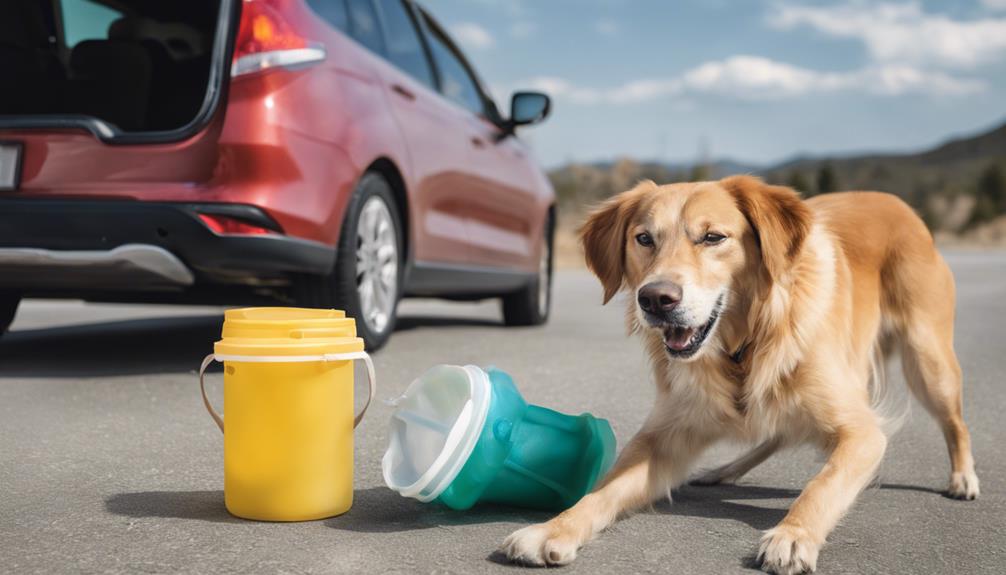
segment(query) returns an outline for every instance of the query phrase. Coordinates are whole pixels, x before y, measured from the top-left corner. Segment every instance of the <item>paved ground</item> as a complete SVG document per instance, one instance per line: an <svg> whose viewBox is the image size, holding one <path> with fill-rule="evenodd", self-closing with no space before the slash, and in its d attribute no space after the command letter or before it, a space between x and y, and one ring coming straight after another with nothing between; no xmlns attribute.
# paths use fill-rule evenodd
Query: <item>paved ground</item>
<svg viewBox="0 0 1006 575"><path fill-rule="evenodd" d="M218 309L87 305L28 301L0 350L0 572L271 572L294 573L353 572L518 572L500 563L493 550L513 529L548 517L541 513L489 507L462 514L404 499L383 486L379 469L389 408L377 404L357 433L356 505L344 517L299 524L256 523L231 518L223 508L221 436L202 408L193 371L219 332L221 316ZM879 488L869 490L835 532L820 559L820 573L1006 573L1006 456L1003 414L1006 410L1006 332L1006 254L958 253L950 257L959 281L958 349L966 375L966 408L982 482L982 498L975 502L956 502L940 496L949 472L939 430L919 408L888 451ZM377 358L382 398L398 395L412 378L436 362L494 364L511 372L530 401L572 413L587 411L609 418L622 445L641 422L652 394L639 347L623 335L620 306L601 307L598 286L585 272L566 272L557 277L554 321L541 330L501 328L495 305L406 302L399 332ZM733 487L684 488L670 504L624 521L586 548L568 572L751 573L746 566L762 530L772 526L821 462L811 451L798 451L777 456Z"/></svg>

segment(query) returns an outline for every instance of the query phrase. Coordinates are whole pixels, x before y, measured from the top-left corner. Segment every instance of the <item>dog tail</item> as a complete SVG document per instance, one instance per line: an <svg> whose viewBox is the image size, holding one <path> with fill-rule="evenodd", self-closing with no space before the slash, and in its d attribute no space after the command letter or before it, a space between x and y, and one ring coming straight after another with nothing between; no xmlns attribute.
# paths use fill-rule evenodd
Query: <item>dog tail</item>
<svg viewBox="0 0 1006 575"><path fill-rule="evenodd" d="M903 426L910 414L911 404L906 394L895 392L889 384L887 367L894 341L889 336L879 338L871 353L870 378L869 386L871 406L879 420L883 431L888 438L894 436Z"/></svg>

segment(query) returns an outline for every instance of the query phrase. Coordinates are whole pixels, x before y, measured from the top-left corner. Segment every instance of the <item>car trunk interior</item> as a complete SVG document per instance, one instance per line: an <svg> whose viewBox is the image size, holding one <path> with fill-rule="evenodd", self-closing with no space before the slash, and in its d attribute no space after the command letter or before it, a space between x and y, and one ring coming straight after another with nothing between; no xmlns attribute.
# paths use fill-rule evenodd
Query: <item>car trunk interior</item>
<svg viewBox="0 0 1006 575"><path fill-rule="evenodd" d="M97 118L126 133L171 131L187 126L197 117L206 99L221 0L1 0L0 5L0 76L6 80L0 94L0 116L39 117L89 116Z"/></svg>

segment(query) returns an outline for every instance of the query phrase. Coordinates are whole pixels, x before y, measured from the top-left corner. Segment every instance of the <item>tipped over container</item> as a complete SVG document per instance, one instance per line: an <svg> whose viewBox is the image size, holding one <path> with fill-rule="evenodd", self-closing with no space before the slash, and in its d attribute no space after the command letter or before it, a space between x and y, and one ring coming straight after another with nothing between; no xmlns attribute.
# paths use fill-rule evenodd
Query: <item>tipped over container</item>
<svg viewBox="0 0 1006 575"><path fill-rule="evenodd" d="M530 508L553 510L567 508L588 493L614 462L615 438L608 421L585 414L573 416L526 403L508 374L495 368L482 369L476 366L439 365L412 382L402 396L393 401L389 446L382 461L384 479L388 486L402 495L425 502L438 501L456 510L469 509L478 502L490 502Z"/></svg>

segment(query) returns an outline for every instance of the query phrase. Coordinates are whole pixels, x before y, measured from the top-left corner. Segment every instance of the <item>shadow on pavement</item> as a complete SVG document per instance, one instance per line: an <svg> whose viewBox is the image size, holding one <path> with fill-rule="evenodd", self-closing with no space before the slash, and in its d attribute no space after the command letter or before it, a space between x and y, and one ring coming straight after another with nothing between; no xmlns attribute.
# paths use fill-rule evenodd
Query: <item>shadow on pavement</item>
<svg viewBox="0 0 1006 575"><path fill-rule="evenodd" d="M673 503L663 501L654 506L656 510L667 514L716 519L728 519L742 522L758 530L769 529L781 521L788 511L789 501L783 507L765 507L732 501L741 500L795 499L801 492L797 489L763 487L748 485L725 484L712 486L687 486L674 493Z"/></svg>
<svg viewBox="0 0 1006 575"><path fill-rule="evenodd" d="M883 483L884 484L877 485L876 488L885 490L908 491L913 491L923 493L939 495L951 499L955 499L948 495L947 491L930 487L911 485Z"/></svg>
<svg viewBox="0 0 1006 575"><path fill-rule="evenodd" d="M799 495L800 490L746 485L725 484L713 486L686 486L674 492L673 503L666 500L656 503L653 508L655 512L671 515L740 521L758 530L765 530L777 524L787 513L788 503L782 508L764 507L734 502L729 500L762 500L793 499ZM522 567L509 561L503 553L497 550L492 553L485 559L489 562L506 566ZM755 555L741 557L740 566L747 569L758 569L760 565Z"/></svg>
<svg viewBox="0 0 1006 575"><path fill-rule="evenodd" d="M220 314L194 316L148 318L101 322L78 325L11 331L0 340L0 377L44 378L51 377L93 377L163 373L183 373L194 372L219 338L223 320ZM500 327L503 323L482 319L453 317L403 316L399 320L395 331L431 328L470 327L475 326ZM220 366L210 366L210 372L219 371Z"/></svg>
<svg viewBox="0 0 1006 575"><path fill-rule="evenodd" d="M203 357L212 351L212 344L219 338L222 316L214 315L122 320L70 326L11 331L0 342L0 376L31 377L80 377L126 375L153 373L184 373L197 369Z"/></svg>
<svg viewBox="0 0 1006 575"><path fill-rule="evenodd" d="M389 533L411 531L450 526L502 522L535 523L549 519L554 513L487 505L480 505L468 511L456 511L437 503L424 503L404 497L386 487L355 490L353 507L346 514L326 520L326 525L336 530L371 533Z"/></svg>
<svg viewBox="0 0 1006 575"><path fill-rule="evenodd" d="M467 327L504 327L501 320L493 320L482 318L459 317L439 316L417 316L405 315L399 317L396 322L395 331L407 331L419 328L425 328L432 327L436 328Z"/></svg>
<svg viewBox="0 0 1006 575"><path fill-rule="evenodd" d="M240 523L245 521L234 517L227 512L224 502L224 495L222 490L208 490L204 491L158 491L123 493L110 496L105 501L105 507L108 512L118 515L137 518L175 518L224 523Z"/></svg>
<svg viewBox="0 0 1006 575"><path fill-rule="evenodd" d="M546 520L555 514L493 506L479 506L472 510L463 512L455 511L439 504L426 504L402 497L384 486L354 491L354 504L348 513L324 520L326 526L339 530L370 533L388 533L419 530L447 526L499 522L533 523ZM225 523L241 523L247 521L231 516L225 508L223 490L206 490L202 491L155 491L120 493L105 499L105 509L116 515L138 518L172 518Z"/></svg>

